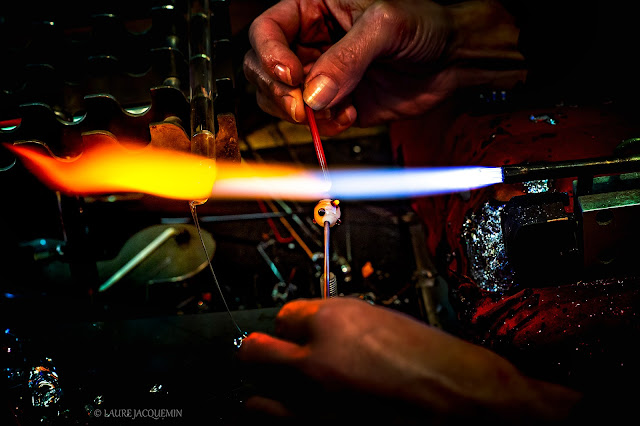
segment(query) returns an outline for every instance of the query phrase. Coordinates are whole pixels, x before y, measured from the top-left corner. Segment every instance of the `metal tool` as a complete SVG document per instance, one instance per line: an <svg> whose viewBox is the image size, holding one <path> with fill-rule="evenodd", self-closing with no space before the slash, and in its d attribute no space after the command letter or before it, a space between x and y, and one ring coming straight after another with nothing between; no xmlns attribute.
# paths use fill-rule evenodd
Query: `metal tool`
<svg viewBox="0 0 640 426"><path fill-rule="evenodd" d="M98 278L101 284L99 292L104 292L120 285L125 279L128 287L142 285L151 287L156 285L183 282L194 276L207 267L208 263L208 258L213 256L216 249L216 242L209 231L203 231L202 235L209 255L206 260L202 258L198 230L194 225L176 223L171 225L159 224L149 226L139 231L125 242L116 256L108 259L101 259L96 261Z"/></svg>
<svg viewBox="0 0 640 426"><path fill-rule="evenodd" d="M324 227L324 260L323 275L321 281L322 288L321 294L324 299L337 295L336 282L336 277L330 273L330 228L340 221L340 211L338 206L339 200L321 199L314 209L314 222ZM323 175L325 183L330 184L325 155L316 122L313 109L305 103L305 109L316 153Z"/></svg>
<svg viewBox="0 0 640 426"><path fill-rule="evenodd" d="M159 247L171 238L178 234L180 232L173 227L169 227L163 231L163 232L131 259L99 287L99 292L104 292L110 288L135 268Z"/></svg>
<svg viewBox="0 0 640 426"><path fill-rule="evenodd" d="M536 180L561 178L581 176L591 176L617 173L640 172L640 156L623 156L621 157L604 157L552 162L523 163L509 166L502 166L503 183L515 183Z"/></svg>
<svg viewBox="0 0 640 426"><path fill-rule="evenodd" d="M333 282L331 282L330 263L330 228L341 223L340 215L339 200L323 199L318 202L314 209L314 222L324 227L324 263L322 283L322 297L326 299L337 295L335 276Z"/></svg>

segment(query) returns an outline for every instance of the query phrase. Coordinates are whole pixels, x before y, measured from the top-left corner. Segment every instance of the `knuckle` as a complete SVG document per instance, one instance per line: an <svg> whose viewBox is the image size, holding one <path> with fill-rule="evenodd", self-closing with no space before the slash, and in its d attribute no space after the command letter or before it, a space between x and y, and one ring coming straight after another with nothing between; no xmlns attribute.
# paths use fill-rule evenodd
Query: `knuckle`
<svg viewBox="0 0 640 426"><path fill-rule="evenodd" d="M391 25L395 25L398 21L398 16L401 10L398 6L391 2L385 1L380 1L373 4L368 10L370 13L371 19L374 24L381 27L385 27Z"/></svg>

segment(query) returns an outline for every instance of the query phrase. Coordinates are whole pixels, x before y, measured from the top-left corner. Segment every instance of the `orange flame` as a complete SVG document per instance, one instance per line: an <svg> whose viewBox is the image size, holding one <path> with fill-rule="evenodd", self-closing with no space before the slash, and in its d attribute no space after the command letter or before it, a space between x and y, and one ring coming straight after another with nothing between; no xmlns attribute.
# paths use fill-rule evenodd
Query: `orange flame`
<svg viewBox="0 0 640 426"><path fill-rule="evenodd" d="M299 168L276 164L226 163L185 152L155 147L151 145L136 150L127 148L116 142L89 145L78 157L70 159L56 158L41 145L24 144L4 145L20 158L27 169L50 188L67 194L80 195L132 192L143 193L167 198L185 200L201 200L211 198L246 199L262 197L305 200L313 200L326 196L327 187L318 177Z"/></svg>

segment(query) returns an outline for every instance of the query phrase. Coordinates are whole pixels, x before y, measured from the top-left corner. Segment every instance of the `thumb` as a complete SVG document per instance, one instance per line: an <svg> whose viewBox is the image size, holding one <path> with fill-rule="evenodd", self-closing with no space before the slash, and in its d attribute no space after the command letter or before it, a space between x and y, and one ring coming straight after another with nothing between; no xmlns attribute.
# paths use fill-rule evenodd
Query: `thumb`
<svg viewBox="0 0 640 426"><path fill-rule="evenodd" d="M377 58L390 49L393 38L384 26L374 22L377 18L367 10L354 24L352 28L338 41L318 58L306 76L303 97L304 101L314 110L320 110L332 107L339 103L357 86L369 65Z"/></svg>

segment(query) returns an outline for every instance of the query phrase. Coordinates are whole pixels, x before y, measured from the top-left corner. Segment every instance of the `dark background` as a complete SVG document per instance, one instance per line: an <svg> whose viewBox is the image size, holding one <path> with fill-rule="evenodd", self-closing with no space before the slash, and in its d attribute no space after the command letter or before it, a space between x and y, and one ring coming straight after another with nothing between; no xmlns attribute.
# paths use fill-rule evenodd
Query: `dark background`
<svg viewBox="0 0 640 426"><path fill-rule="evenodd" d="M242 420L242 401L252 390L251 380L236 362L234 340L241 332L271 331L276 310L288 299L319 296L323 258L310 259L296 241L282 242L276 237L291 238L277 216L271 225L264 217L244 219L245 215L262 214L261 200L230 201L212 200L197 208L201 228L216 241L211 263L220 286L219 290L208 267L184 272L188 277L149 286L144 272L153 269L145 263L106 293L96 293L96 264L115 259L132 244L144 246L138 234L151 226L194 223L187 203L134 194L118 194L114 197L70 197L49 191L3 148L0 155L2 245L0 249L0 279L6 397L2 407L5 424L117 424L116 420L93 417L92 409L182 408L182 416L162 423L236 424ZM182 127L188 126L188 77L186 73L185 2L174 1L66 2L5 2L0 10L0 43L3 53L0 75L0 143L28 140L41 141L57 156L82 152L82 132L100 129L148 138L148 123L174 115ZM415 262L408 227L414 220L407 200L342 203L342 224L331 229L332 271L337 272L339 293L359 297L421 316L414 285ZM217 110L235 114L243 159L287 162L318 167L310 136L299 142L299 133L260 111L241 71L242 57L248 48L247 25L271 2L215 1L214 38L221 41L216 52ZM342 137L323 141L329 167L347 165L388 165L394 162L385 128L372 132L352 132ZM58 373L61 398L53 407L33 407L28 383L33 367L49 364ZM315 204L284 201L294 215L279 210L314 253L322 253L322 229L311 221ZM258 250L259 244L293 290L286 298L274 298L272 292L279 280ZM122 111L151 103L152 109L134 120ZM177 101L154 98L151 89L161 86ZM86 102L93 95L109 95L99 108ZM274 138L251 138L254 133L264 129ZM189 250L202 250L192 239ZM158 250L168 258L176 253ZM370 273L361 271L369 263ZM168 77L175 78L167 89ZM62 242L61 253L54 250Z"/></svg>

